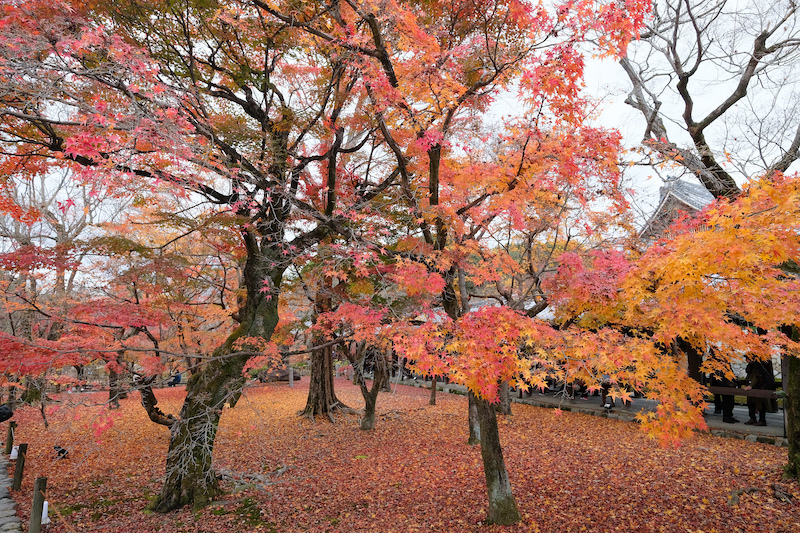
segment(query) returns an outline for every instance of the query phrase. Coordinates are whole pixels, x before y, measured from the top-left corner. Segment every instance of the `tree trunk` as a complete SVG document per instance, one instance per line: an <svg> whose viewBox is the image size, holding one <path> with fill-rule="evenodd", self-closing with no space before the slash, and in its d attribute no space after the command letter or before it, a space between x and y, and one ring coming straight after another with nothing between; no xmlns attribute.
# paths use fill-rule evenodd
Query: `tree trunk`
<svg viewBox="0 0 800 533"><path fill-rule="evenodd" d="M389 381L389 370L384 358L384 354L374 349L373 382L371 389L367 387L364 372L366 359L372 349L368 347L365 342L355 344L355 354L347 344L342 343L342 349L354 370L354 382L358 384L365 402L365 406L360 425L360 430L374 430L376 403L378 394Z"/></svg>
<svg viewBox="0 0 800 533"><path fill-rule="evenodd" d="M26 387L22 394L20 399L22 403L33 404L42 400L44 392L44 386L45 382L44 378L36 378L28 377L26 380Z"/></svg>
<svg viewBox="0 0 800 533"><path fill-rule="evenodd" d="M497 412L504 415L512 415L511 404L510 387L508 382L502 382L499 393L500 397L500 402L497 406Z"/></svg>
<svg viewBox="0 0 800 533"><path fill-rule="evenodd" d="M113 365L109 365L109 374L108 378L109 388L109 406L112 408L120 408L119 400L127 397L127 394L120 385L120 377L114 368Z"/></svg>
<svg viewBox="0 0 800 533"><path fill-rule="evenodd" d="M484 399L475 397L481 435L481 452L486 480L489 504L487 522L488 524L509 525L519 522L521 518L511 489L500 443L495 407Z"/></svg>
<svg viewBox="0 0 800 533"><path fill-rule="evenodd" d="M480 443L481 439L480 425L479 422L477 408L473 394L469 394L468 414L469 432L468 445L472 446Z"/></svg>
<svg viewBox="0 0 800 533"><path fill-rule="evenodd" d="M788 476L800 480L800 358L789 355L783 355L786 359L786 371L782 376L782 387L785 394L784 401L786 432L788 443L788 456L785 471ZM791 336L796 342L800 336L796 325L791 330Z"/></svg>
<svg viewBox="0 0 800 533"><path fill-rule="evenodd" d="M434 374L432 377L431 390L429 402L429 405L435 406L436 404L437 381L437 378Z"/></svg>
<svg viewBox="0 0 800 533"><path fill-rule="evenodd" d="M8 388L8 398L7 403L14 409L19 402L17 398L17 387L12 384L18 382L18 378L14 375L8 376L9 385Z"/></svg>
<svg viewBox="0 0 800 533"><path fill-rule="evenodd" d="M215 357L203 366L202 370L190 378L187 384L187 394L179 417L170 427L171 434L166 466L166 479L158 498L147 507L151 510L165 512L188 505L198 508L206 505L220 494L219 484L212 467L212 453L218 425L225 402L234 407L244 385L243 368L250 355L225 356L233 351L232 346L236 333L215 353ZM277 308L274 308L269 321L273 330L277 321ZM237 330L240 337L245 332Z"/></svg>
<svg viewBox="0 0 800 533"><path fill-rule="evenodd" d="M309 390L306 407L299 414L303 416L313 417L319 415L327 415L330 420L334 422L332 413L337 410L350 409L336 398L334 387L334 375L333 352L332 346L312 350L310 381Z"/></svg>
<svg viewBox="0 0 800 533"><path fill-rule="evenodd" d="M300 416L314 417L318 415L327 415L333 424L333 412L337 410L349 409L339 401L335 394L334 387L334 375L333 346L317 347L326 343L324 336L315 336L313 340L315 347L312 353L309 390L306 407L300 412ZM332 278L326 277L321 280L314 302L315 318L321 314L332 310L333 306L332 299Z"/></svg>
<svg viewBox="0 0 800 533"><path fill-rule="evenodd" d="M170 429L171 433L169 450L167 456L166 479L159 497L150 505L150 509L160 512L165 512L188 505L198 508L207 504L220 493L218 481L212 467L212 453L218 425L224 403L237 391L229 389L228 385L236 381L231 379L223 361L213 360L207 368L214 366L216 371L201 372L189 381L187 396L179 417ZM238 366L244 366L243 361Z"/></svg>
<svg viewBox="0 0 800 533"><path fill-rule="evenodd" d="M391 362L384 359L384 363L382 373L384 376L383 383L381 389L382 392L392 392L391 385L392 376L392 372L391 368L393 366ZM377 372L377 366L376 369Z"/></svg>
<svg viewBox="0 0 800 533"><path fill-rule="evenodd" d="M219 483L212 467L212 454L218 425L225 403L234 407L240 396L244 384L243 367L253 354L258 352L259 341L252 347L247 342L247 338L270 340L278 319L278 298L283 272L282 268L264 266L278 263L272 258L263 256L253 234L245 234L245 244L249 250L243 278L247 291L247 299L242 310L240 325L214 353L212 358L199 369L187 382L185 399L179 416L170 426L170 442L166 463L166 478L160 494L147 508L159 512L166 512L188 505L198 508L207 504L220 493ZM264 282L269 282L270 291L263 292Z"/></svg>
<svg viewBox="0 0 800 533"><path fill-rule="evenodd" d="M703 360L702 354L693 346L688 342L681 338L677 338L676 342L678 351L683 353L686 357L687 370L689 377L700 383L702 379L701 367Z"/></svg>
<svg viewBox="0 0 800 533"><path fill-rule="evenodd" d="M363 390L368 388L364 384L362 387L362 392L365 402L365 407L363 416L360 425L360 429L366 431L373 430L375 426L375 420L376 402L379 390L376 386L376 382L374 380L373 383L372 390L365 392Z"/></svg>
<svg viewBox="0 0 800 533"><path fill-rule="evenodd" d="M373 382L371 390L366 387L366 383L362 376L360 382L360 386L365 402L365 408L360 427L361 430L374 430L375 422L376 401L379 393L389 381L389 370L383 353L378 352L375 359L373 375Z"/></svg>

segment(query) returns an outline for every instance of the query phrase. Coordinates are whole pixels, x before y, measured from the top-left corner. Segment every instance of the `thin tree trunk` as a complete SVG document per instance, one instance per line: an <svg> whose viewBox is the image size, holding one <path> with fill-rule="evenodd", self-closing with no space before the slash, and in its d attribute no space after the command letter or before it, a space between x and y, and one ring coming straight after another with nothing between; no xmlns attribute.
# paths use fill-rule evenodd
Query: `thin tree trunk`
<svg viewBox="0 0 800 533"><path fill-rule="evenodd" d="M391 386L392 372L394 365L391 359L391 353L388 359L386 353L381 353L383 364L382 362L381 368L382 366L381 372L384 376L383 383L381 389L382 392L392 392ZM378 367L376 365L376 372L378 371Z"/></svg>
<svg viewBox="0 0 800 533"><path fill-rule="evenodd" d="M469 432L468 445L472 446L480 443L481 439L480 425L478 417L478 412L473 394L469 394L468 414Z"/></svg>
<svg viewBox="0 0 800 533"><path fill-rule="evenodd" d="M372 389L368 389L363 378L360 381L360 386L365 402L365 408L360 427L361 430L370 430L374 429L375 424L376 402L379 392L383 390L383 386L389 381L388 376L388 372L385 364L380 364L376 361L373 377Z"/></svg>
<svg viewBox="0 0 800 533"><path fill-rule="evenodd" d="M360 430L374 430L376 405L378 394L389 381L389 371L383 353L378 351L375 358L373 374L373 383L371 389L367 387L364 372L366 359L369 349L364 341L355 345L355 353L353 353L348 345L343 343L341 347L354 371L354 382L358 384L365 402L365 406L360 425Z"/></svg>
<svg viewBox="0 0 800 533"><path fill-rule="evenodd" d="M119 401L122 397L123 392L119 385L119 376L115 369L110 364L108 377L109 389L109 408L119 408L120 406Z"/></svg>
<svg viewBox="0 0 800 533"><path fill-rule="evenodd" d="M432 377L431 390L429 402L430 405L435 406L436 404L437 381L437 378L434 374Z"/></svg>
<svg viewBox="0 0 800 533"><path fill-rule="evenodd" d="M477 409L481 435L481 452L486 480L489 504L487 524L508 525L518 523L521 519L512 491L504 461L499 436L495 407L484 399L475 396L475 402Z"/></svg>
<svg viewBox="0 0 800 533"><path fill-rule="evenodd" d="M45 393L42 393L41 400L39 406L40 413L42 418L45 429L49 429L49 423L46 414L46 400L47 398Z"/></svg>

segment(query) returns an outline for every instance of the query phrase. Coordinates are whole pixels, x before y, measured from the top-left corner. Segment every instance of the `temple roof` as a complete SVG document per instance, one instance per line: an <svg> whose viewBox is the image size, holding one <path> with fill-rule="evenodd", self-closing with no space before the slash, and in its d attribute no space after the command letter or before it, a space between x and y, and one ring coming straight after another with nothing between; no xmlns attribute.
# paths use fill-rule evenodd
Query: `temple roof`
<svg viewBox="0 0 800 533"><path fill-rule="evenodd" d="M684 181L679 179L668 181L660 189L660 195L659 204L657 208L644 225L639 236L644 239L656 239L662 236L670 225L681 212L689 214L693 214L700 211L714 200L714 196L701 185Z"/></svg>
<svg viewBox="0 0 800 533"><path fill-rule="evenodd" d="M714 196L706 189L701 185L680 180L676 180L668 182L660 188L660 204L664 202L667 196L671 195L687 205L698 211L702 209L714 200Z"/></svg>

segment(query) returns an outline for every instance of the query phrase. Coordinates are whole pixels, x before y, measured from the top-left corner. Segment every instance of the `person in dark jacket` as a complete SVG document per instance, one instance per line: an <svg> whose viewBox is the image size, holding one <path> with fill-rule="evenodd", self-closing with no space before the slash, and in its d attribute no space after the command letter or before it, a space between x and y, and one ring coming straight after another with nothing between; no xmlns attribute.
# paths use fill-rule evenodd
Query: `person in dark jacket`
<svg viewBox="0 0 800 533"><path fill-rule="evenodd" d="M759 361L750 361L746 368L748 383L744 390L765 390L769 389L768 383L770 380L765 367ZM766 426L766 398L756 398L748 397L747 406L748 404L749 419L745 424L749 425ZM755 418L758 414L758 420Z"/></svg>
<svg viewBox="0 0 800 533"><path fill-rule="evenodd" d="M733 410L735 403L735 399L733 394L725 394L721 395L715 395L715 414L722 414L724 423L738 423L738 421L733 415ZM736 384L730 379L725 376L721 371L711 376L711 383L713 386L728 387L736 387ZM717 400L716 396L720 396L719 400ZM719 412L716 411L718 407Z"/></svg>

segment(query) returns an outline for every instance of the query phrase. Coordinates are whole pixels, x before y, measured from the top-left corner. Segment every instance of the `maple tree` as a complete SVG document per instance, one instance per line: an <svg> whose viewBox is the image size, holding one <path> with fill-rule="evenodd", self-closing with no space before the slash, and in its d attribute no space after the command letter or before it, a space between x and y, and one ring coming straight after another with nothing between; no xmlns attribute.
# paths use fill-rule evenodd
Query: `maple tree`
<svg viewBox="0 0 800 533"><path fill-rule="evenodd" d="M5 308L11 319L5 330L3 367L9 377L29 384L29 391L37 391L43 417L49 384L83 387L89 367L108 374L109 400L113 407L133 384L152 400L152 385L175 358L179 349L185 354L187 340L196 346L191 358L187 357L185 368L192 372L204 349L194 341L205 336L205 343L219 344L213 333L226 336L230 311L225 310L233 279L227 282L221 254L231 245L214 238L214 230L200 220L187 233L203 231L206 242L215 242L222 273L197 258L210 256L200 250L171 250L186 230L176 218L177 233L164 230L160 237L145 234L145 216L139 212L137 222L110 223L127 203L127 216L132 218L136 201L88 194L86 185L73 187L70 177L63 176L53 184L45 177L39 176L28 184L23 177L17 185L21 192L8 188L4 190L19 212L27 211L26 219L18 217L12 210L6 218L4 236L12 243L23 243L2 256L8 274L28 275L28 287L11 277L5 292ZM71 365L77 369L77 381L63 371ZM16 315L28 316L27 328L21 328ZM46 246L49 239L56 243L52 250ZM28 391L21 400L35 399ZM191 313L189 324L183 315ZM219 297L213 287L221 288ZM194 334L182 333L193 328Z"/></svg>
<svg viewBox="0 0 800 533"><path fill-rule="evenodd" d="M498 400L492 387L469 378L475 376L451 364L443 353L452 354L462 348L456 339L474 329L475 336L496 337L505 320L515 323L517 314L467 314L469 297L461 280L472 259L476 279L500 281L489 260L497 234L509 231L517 236L538 226L553 229L566 222L570 201L586 204L609 192L609 205L619 201L619 174L615 159L618 139L615 133L589 127L586 122L588 111L579 91L583 60L578 48L597 27L587 27L578 21L580 11L558 10L554 20L547 11L528 13L534 19L519 27L512 18L504 30L504 39L523 28L554 25L559 29L541 34L542 41L528 51L510 46L500 58L496 49L476 51L490 56L494 69L489 80L461 81L461 92L453 96L429 82L414 94L432 93L431 104L404 105L395 119L427 126L415 130L417 142L407 147L402 143L404 132L384 114L380 132L394 153L400 174L412 184L419 174L425 179L416 189L428 190L420 196L405 193L404 201L416 220L413 259L440 276L445 285L438 301L445 315L429 314L426 327L405 329L404 354L423 375L433 375L432 394L435 390L435 375L446 375L469 388L475 403L489 497L489 522L503 525L520 520L504 465L493 404ZM475 144L464 138L453 119L467 94L487 91L487 86L507 87L518 67L529 69L520 77L521 96L529 112L518 122L509 123L503 149L492 158L460 157L458 148L470 153ZM517 341L501 335L509 344L510 353L499 351L494 343L467 345L464 357L482 370L486 381L499 387L532 362L526 357L519 357ZM600 24L623 42L644 12L642 4L600 8ZM478 15L477 27L487 23ZM521 325L513 328L519 339ZM453 76L445 70L438 77Z"/></svg>
<svg viewBox="0 0 800 533"><path fill-rule="evenodd" d="M583 58L577 49L597 28L580 23L590 6L557 10L555 18L546 10L515 12L515 4L498 3L495 8L508 15L487 19L483 11L460 11L454 25L457 38L467 43L474 33L491 33L498 41L468 49L474 56L453 64L450 59L460 40L454 40L453 32L432 31L455 16L453 12L425 22L429 37L421 43L442 59L435 67L416 56L412 62L387 57L381 64L389 84L387 96L368 88L368 97L382 106L377 125L384 143L391 149L393 173L400 177L402 203L410 236L393 243L385 242L378 255L384 258L407 257L444 282L437 303L455 326L450 334L454 339L465 323L458 320L468 305L468 294L459 295L455 282L473 257L490 256L494 232L505 228L517 234L537 225L554 228L564 223L571 202L586 204L609 192L609 203L619 202L619 174L616 164L617 134L586 125L587 110L579 92ZM419 360L426 357L442 362L437 350L411 351L408 347L404 353L424 375L435 376L431 391L433 404L436 375L446 375L468 385L478 408L490 500L489 521L497 523L513 523L519 519L503 463L493 406L496 398L450 366ZM503 149L494 158L469 157L476 144L472 130L465 130L459 115L486 101L493 92L510 87L517 78L529 113L517 123L509 123ZM627 38L645 6L600 7L600 24L618 39L603 44L616 46ZM494 366L498 353L482 346L466 354L476 365L482 365L490 382L509 380L511 376ZM488 320L478 322L480 335L492 336L501 325ZM485 65L482 75L457 69L471 60ZM499 275L487 273L488 261L474 267L475 276L498 279ZM433 324L429 333L439 337L438 345L459 346L444 340L443 329ZM425 338L425 328L406 328L407 336ZM543 27L529 42L523 39L530 29ZM413 74L401 80L398 72ZM431 312L428 323L438 322ZM524 357L518 365L531 364Z"/></svg>
<svg viewBox="0 0 800 533"><path fill-rule="evenodd" d="M0 234L4 248L2 255L3 277L0 301L6 318L2 323L3 339L7 355L2 364L11 402L16 400L16 387L26 386L20 401L41 401L43 409L47 398L45 390L47 375L65 364L73 363L80 374L87 361L79 357L72 357L59 363L55 353L49 350L42 352L35 348L39 342L56 343L65 332L65 325L60 319L61 312L71 308L85 289L86 269L80 263L87 253L84 244L92 226L102 217L112 216L114 209L111 205L103 206L108 195L102 191L91 197L86 188L72 181L68 173L48 174L48 168L30 168L6 176L3 192L5 199L3 215L0 219ZM50 377L65 385L69 378L55 376Z"/></svg>
<svg viewBox="0 0 800 533"><path fill-rule="evenodd" d="M712 206L700 222L703 226L652 248L636 265L636 275L626 288L627 298L640 303L629 311L637 323L654 331L656 339L665 345L673 338L682 338L707 355L701 368L704 373L730 373L730 364L746 354L750 359L768 361L780 346L788 359L789 369L784 376L785 404L790 445L788 471L796 478L798 445L796 419L796 374L798 350L796 340L784 327L797 323L797 274L787 273L784 265L798 257L797 229L798 176L769 175L750 183L736 200Z"/></svg>
<svg viewBox="0 0 800 533"><path fill-rule="evenodd" d="M796 85L789 73L796 67L798 7L795 2L776 3L766 10L756 2L740 2L731 10L726 2L693 2L665 0L654 3L653 15L639 40L630 44L621 63L633 87L626 102L641 113L646 124L643 143L646 159L664 166L670 171L695 176L714 197L736 198L742 193L741 184L753 179L756 192L761 187L790 187L780 175L791 170L800 155L800 128L795 119ZM691 279L699 268L712 280L729 251L715 244L723 242L723 232L702 232L700 236L709 240L708 250L703 250L699 245L681 250L685 255L675 273L677 284L681 274ZM800 380L800 365L795 357L787 357L783 378L788 433L793 435L788 469L797 476L800 422L796 388ZM767 244L770 237L766 234L753 246L748 261L779 261L788 280L797 276L796 255L783 256ZM754 214L744 218L740 225L743 243L751 232L762 232L753 224L762 223L778 235L791 231L792 220L762 220ZM764 310L763 319L773 328L784 326L787 333L791 330L790 313L781 322ZM767 276L752 278L754 283L763 283L763 291L772 291L774 280ZM683 324L696 318L684 309L678 316ZM737 286L743 301L755 295ZM714 259L707 253L712 250L723 255ZM706 353L705 347L695 343L694 348ZM761 266L771 273L771 262ZM722 329L735 330L734 324L730 323ZM743 212L752 200L744 200ZM764 357L763 350L753 349Z"/></svg>
<svg viewBox="0 0 800 533"><path fill-rule="evenodd" d="M170 214L190 211L191 207L180 207L171 202L160 206L151 201L148 206L127 210L126 219L115 224L103 224L104 235L93 239L87 244L93 253L102 258L95 261L93 271L104 273L107 279L102 288L102 297L118 305L127 304L159 317L159 321L149 326L132 325L119 332L119 355L107 366L111 380L119 370L136 377L136 388L152 399L152 384L160 382L161 375L167 370L173 375L182 369L188 376L197 373L205 360L230 333L233 328L240 269L241 251L231 236L229 226L234 223L229 217L213 212L190 217ZM162 420L156 411L151 411L155 421Z"/></svg>
<svg viewBox="0 0 800 533"><path fill-rule="evenodd" d="M156 508L164 511L189 503L202 504L218 493L217 482L211 471L211 452L222 405L238 398L246 362L264 346L276 325L281 276L294 254L294 246L285 239L287 222L306 195L307 167L318 161L313 152L326 117L339 112L345 101L337 101L329 110L327 96L335 93L341 70L320 91L318 113L293 121L286 101L274 108L286 89L273 86L259 108L238 94L239 88L264 87L265 78L286 68L285 79L314 92L299 67L280 61L293 45L280 34L292 31L280 22L259 22L257 12L249 11L248 45L273 57L261 68L252 67L246 58L239 71L228 70L238 53L237 36L230 33L234 10L215 14L215 6L201 3L182 6L136 2L107 4L62 3L43 5L32 2L3 8L4 141L10 146L5 157L19 165L46 159L74 169L83 181L130 191L184 195L196 194L224 207L235 218L244 243L244 301L237 314L240 326L189 381L189 392L180 416L169 419L173 444L167 459L168 476ZM213 49L194 47L194 41L209 38L226 48L224 59ZM294 236L299 247L317 237L313 230ZM69 118L64 121L48 104L55 101ZM71 84L62 86L62 73L68 73ZM323 148L318 152L336 157L336 151ZM290 150L297 156L293 163L285 159ZM157 14L160 24L152 24L151 14ZM258 125L247 130L247 119ZM231 115L231 105L242 111ZM184 60L193 64L191 68L182 67ZM185 26L190 20L197 24L190 29ZM297 136L289 140L290 128ZM207 81L200 89L200 77Z"/></svg>
<svg viewBox="0 0 800 533"><path fill-rule="evenodd" d="M548 8L514 0L385 3L149 2L60 2L22 2L4 8L0 29L4 165L26 166L42 162L70 169L86 183L155 197L165 194L199 199L236 220L244 251L242 273L243 303L236 314L239 325L191 378L180 414L172 418L165 484L152 507L163 512L186 504L203 505L220 492L212 467L212 451L223 406L238 402L247 363L255 354L276 352L269 342L279 319L279 302L286 270L320 243L330 245L340 239L378 257L386 248L372 219L386 218L408 228L407 249L386 255L405 258L444 280L440 302L453 322L461 315L454 280L476 236L503 217L516 221L540 193L558 198L556 183L566 179L582 199L601 192L587 188L582 180L605 175L614 183L616 135L583 125L586 112L580 92L584 42L597 40L600 53L616 54L633 35L647 9L646 2L568 2ZM475 126L497 92L518 86L529 116L511 132L516 144L498 161L468 162L461 153L474 143ZM504 524L518 520L506 479L496 492L494 478L489 478L490 520ZM498 435L488 389L471 382L486 426L483 435ZM488 465L501 457L498 438L483 437ZM320 312L334 311L321 290ZM324 275L319 287L332 286L332 276ZM494 354L476 351L474 360Z"/></svg>
<svg viewBox="0 0 800 533"><path fill-rule="evenodd" d="M798 177L774 175L751 182L735 200L721 200L680 230L681 222L673 228L672 237L660 240L639 257L630 257L616 251L587 264L579 258L563 258L553 289L557 318L590 328L606 338L596 344L584 337L571 359L587 366L574 375L591 380L592 373L605 373L613 386L629 386L658 401L659 409L641 420L650 433L667 442L678 443L690 430L706 428L702 413L706 388L690 377L684 352L688 347L705 355L699 372L733 377L731 367L747 359L768 361L779 347L794 365L797 360L797 340L787 326L797 322L797 276L788 274L784 265L797 255ZM784 384L790 446L788 472L795 477L797 440L791 420L794 413L792 374L786 373ZM631 395L616 389L611 395L629 400ZM587 352L597 355L585 362Z"/></svg>

